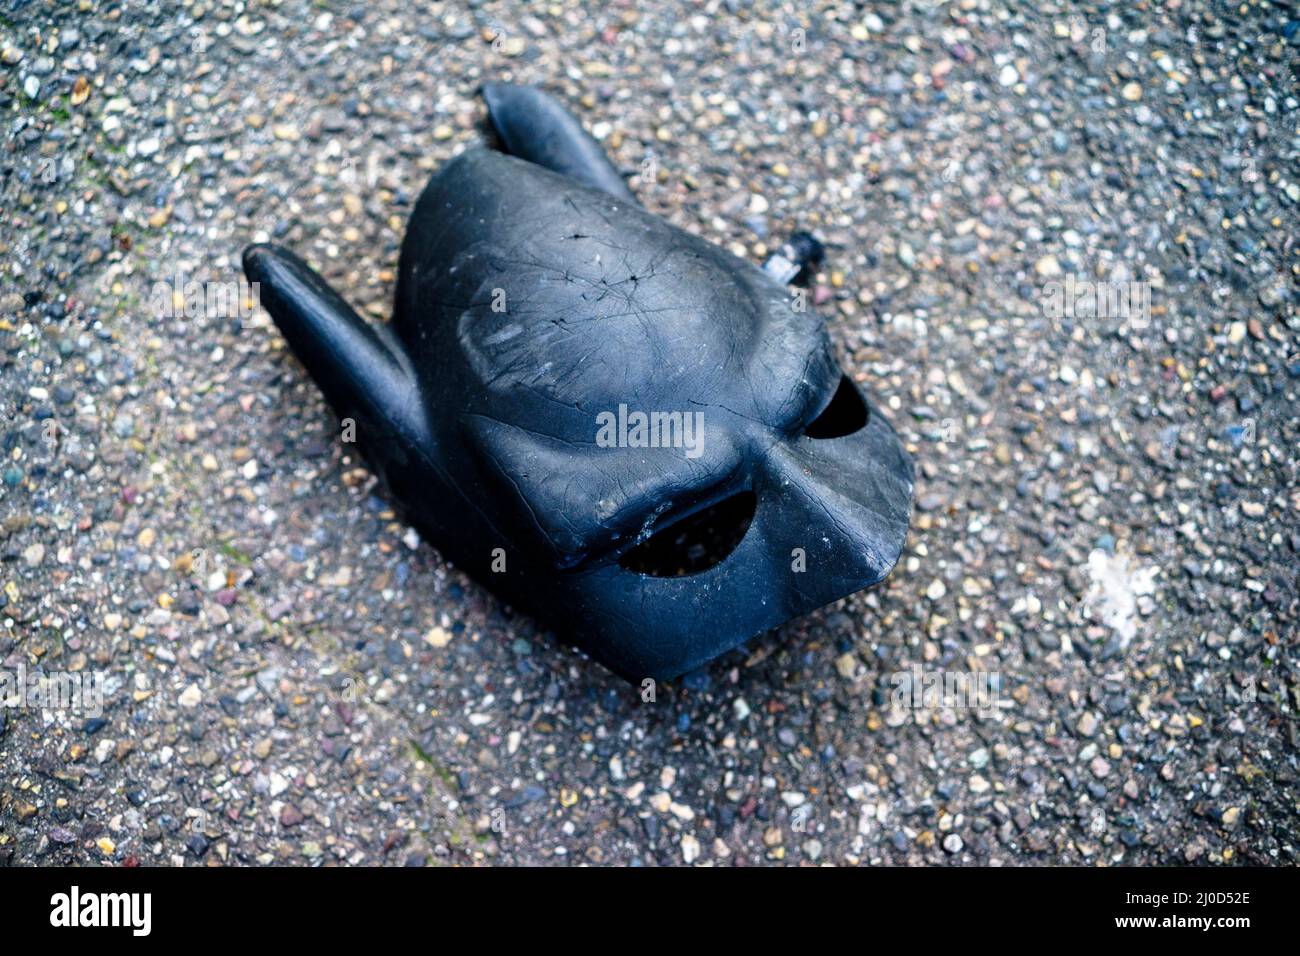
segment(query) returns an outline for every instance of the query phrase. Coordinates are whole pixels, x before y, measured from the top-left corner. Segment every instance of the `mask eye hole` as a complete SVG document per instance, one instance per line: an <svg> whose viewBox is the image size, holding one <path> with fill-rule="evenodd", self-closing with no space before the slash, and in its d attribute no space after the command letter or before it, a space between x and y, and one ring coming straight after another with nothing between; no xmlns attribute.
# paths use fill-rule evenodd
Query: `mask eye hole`
<svg viewBox="0 0 1300 956"><path fill-rule="evenodd" d="M669 524L619 557L619 565L627 570L654 577L680 577L696 574L709 569L724 561L738 546L747 532L756 511L756 494L751 491L744 491Z"/></svg>
<svg viewBox="0 0 1300 956"><path fill-rule="evenodd" d="M842 437L852 434L866 426L869 416L867 407L851 380L846 375L842 375L839 385L830 402L820 414L805 427L804 434L812 439L826 439Z"/></svg>

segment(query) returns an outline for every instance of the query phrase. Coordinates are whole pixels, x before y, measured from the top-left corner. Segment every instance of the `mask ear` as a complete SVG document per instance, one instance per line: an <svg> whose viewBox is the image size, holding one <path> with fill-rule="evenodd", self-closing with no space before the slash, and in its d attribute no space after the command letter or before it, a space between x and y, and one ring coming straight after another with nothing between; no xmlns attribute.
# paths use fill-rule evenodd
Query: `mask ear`
<svg viewBox="0 0 1300 956"><path fill-rule="evenodd" d="M535 88L503 83L489 83L482 88L491 121L507 153L567 176L628 202L636 203L635 197L595 140L587 134L578 121L550 96Z"/></svg>
<svg viewBox="0 0 1300 956"><path fill-rule="evenodd" d="M428 434L420 398L402 352L386 333L364 321L317 273L289 251L272 245L248 246L243 255L243 267L260 300L341 419L351 417L382 425L388 438L423 443Z"/></svg>

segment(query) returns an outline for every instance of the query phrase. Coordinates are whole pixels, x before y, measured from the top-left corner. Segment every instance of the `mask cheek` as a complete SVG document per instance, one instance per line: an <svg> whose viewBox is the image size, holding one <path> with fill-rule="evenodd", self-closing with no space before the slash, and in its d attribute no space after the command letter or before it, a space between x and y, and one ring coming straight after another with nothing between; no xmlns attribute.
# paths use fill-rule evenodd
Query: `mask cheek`
<svg viewBox="0 0 1300 956"><path fill-rule="evenodd" d="M753 491L754 514L734 550L717 563L694 574L671 576L640 573L617 563L604 563L579 570L561 583L585 612L577 627L577 636L588 651L630 680L670 679L704 664L761 631L777 625L795 613L784 573L790 569L777 559L765 536L762 494Z"/></svg>

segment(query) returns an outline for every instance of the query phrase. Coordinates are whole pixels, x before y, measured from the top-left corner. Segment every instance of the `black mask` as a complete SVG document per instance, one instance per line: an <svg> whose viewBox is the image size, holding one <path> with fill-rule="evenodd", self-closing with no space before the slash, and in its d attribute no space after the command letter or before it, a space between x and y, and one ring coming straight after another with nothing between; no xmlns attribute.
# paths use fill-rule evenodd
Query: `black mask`
<svg viewBox="0 0 1300 956"><path fill-rule="evenodd" d="M757 633L883 580L901 553L907 529L914 470L894 431L838 367L823 323L774 276L642 210L597 145L557 103L534 89L495 85L484 89L492 121L507 152L471 148L436 173L418 200L402 247L394 318L387 327L367 324L299 258L275 246L252 246L243 255L247 277L260 284L260 298L341 419L353 419L358 445L422 534L448 558L498 595L544 620L617 672L632 680L670 678L699 666Z"/></svg>

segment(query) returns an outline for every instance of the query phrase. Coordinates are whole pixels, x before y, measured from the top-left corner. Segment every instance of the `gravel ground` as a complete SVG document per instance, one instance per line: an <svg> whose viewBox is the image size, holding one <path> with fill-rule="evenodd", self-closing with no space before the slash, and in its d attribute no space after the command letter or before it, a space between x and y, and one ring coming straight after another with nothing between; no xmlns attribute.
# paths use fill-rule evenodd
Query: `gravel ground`
<svg viewBox="0 0 1300 956"><path fill-rule="evenodd" d="M1297 556L1300 552L1299 102L1300 12L1291 3L906 2L895 4L601 3L368 3L0 0L3 230L0 234L0 659L4 670L103 676L103 710L0 708L0 862L150 864L1295 864L1297 855ZM905 556L887 583L766 635L643 702L639 694L473 584L399 522L263 311L160 307L155 283L236 283L242 246L270 238L300 251L370 317L387 316L405 216L432 169L485 134L476 86L488 78L537 83L568 102L629 175L652 165L656 181L634 184L648 208L757 262L792 228L813 230L829 249L813 293L851 372L887 409L918 463L917 508ZM998 675L996 706L904 706L896 677L912 670ZM1151 307L1116 316L1052 308L1053 283L1078 279L1148 291Z"/></svg>

